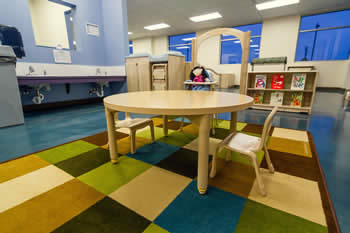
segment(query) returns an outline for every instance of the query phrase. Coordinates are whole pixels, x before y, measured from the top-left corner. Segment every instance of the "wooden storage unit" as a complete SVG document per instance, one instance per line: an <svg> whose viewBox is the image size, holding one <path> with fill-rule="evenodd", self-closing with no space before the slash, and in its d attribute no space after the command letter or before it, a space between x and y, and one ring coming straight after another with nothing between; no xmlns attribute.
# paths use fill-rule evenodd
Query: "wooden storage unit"
<svg viewBox="0 0 350 233"><path fill-rule="evenodd" d="M130 57L126 58L126 70L127 80L128 92L143 91L150 91L151 89L151 67L149 57Z"/></svg>
<svg viewBox="0 0 350 233"><path fill-rule="evenodd" d="M183 85L185 73L185 56L180 56L168 54L166 60L162 61L163 60L152 61L152 57L148 56L141 57L135 56L136 57L131 56L126 58L126 70L128 90L130 92L140 91L161 90L183 90ZM152 69L153 66L156 69ZM164 75L164 69L166 70ZM160 77L163 75L163 78Z"/></svg>
<svg viewBox="0 0 350 233"><path fill-rule="evenodd" d="M246 94L254 98L255 92L264 92L263 100L263 104L254 104L252 108L257 109L271 109L275 106L271 104L270 105L271 95L272 92L284 92L283 101L282 106L278 106L281 111L292 112L302 112L306 113L311 114L315 95L316 87L318 76L318 71L282 71L278 72L272 71L270 72L256 71L253 72L248 72ZM302 74L302 73L306 74L305 86L304 90L291 90L292 80L293 74ZM272 80L272 76L275 74L283 74L284 76L283 89L271 89ZM302 92L303 94L302 106L291 106L292 94L298 92ZM256 75L266 75L266 89L255 88L255 81Z"/></svg>

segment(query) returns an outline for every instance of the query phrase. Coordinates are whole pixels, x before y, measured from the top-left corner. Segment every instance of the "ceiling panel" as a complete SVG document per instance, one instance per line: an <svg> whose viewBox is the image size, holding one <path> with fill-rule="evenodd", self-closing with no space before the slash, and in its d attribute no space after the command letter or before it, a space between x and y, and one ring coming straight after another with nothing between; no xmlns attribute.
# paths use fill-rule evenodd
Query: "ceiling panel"
<svg viewBox="0 0 350 233"><path fill-rule="evenodd" d="M336 10L350 7L350 0L301 0L300 5L295 5L262 11L257 11L255 6L256 2L264 2L267 0L175 0L127 0L129 31L133 32L129 39L134 39L152 36L169 35L188 33L215 27L229 27L260 22L265 18L269 18L290 15L302 15L323 12L329 10ZM190 17L213 12L219 11L223 18L204 22L195 23L189 20ZM172 26L170 28L154 31L145 30L144 26L158 23L166 23Z"/></svg>

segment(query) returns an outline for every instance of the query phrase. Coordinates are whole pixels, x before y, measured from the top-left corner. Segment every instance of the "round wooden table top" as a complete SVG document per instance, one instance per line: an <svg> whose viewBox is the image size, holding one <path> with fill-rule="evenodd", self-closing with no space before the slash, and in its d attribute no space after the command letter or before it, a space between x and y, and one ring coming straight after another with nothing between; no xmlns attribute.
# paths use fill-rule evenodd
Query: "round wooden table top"
<svg viewBox="0 0 350 233"><path fill-rule="evenodd" d="M253 98L248 96L234 93L207 91L197 91L175 90L170 91L157 91L133 92L114 95L104 98L104 105L109 109L117 111L124 112L147 114L172 115L186 116L187 115L201 115L217 113L241 111L253 105Z"/></svg>

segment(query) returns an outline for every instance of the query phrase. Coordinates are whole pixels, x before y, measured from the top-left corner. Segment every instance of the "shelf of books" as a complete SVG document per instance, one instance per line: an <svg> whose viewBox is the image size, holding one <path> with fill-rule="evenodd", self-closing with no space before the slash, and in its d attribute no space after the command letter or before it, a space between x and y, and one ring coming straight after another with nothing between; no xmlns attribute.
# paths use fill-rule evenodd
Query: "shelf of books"
<svg viewBox="0 0 350 233"><path fill-rule="evenodd" d="M274 72L270 71L266 72L248 72L247 86L246 93L254 98L254 104L252 108L259 109L271 109L275 106L281 106L278 108L282 111L293 112L303 112L311 114L315 94L318 75L318 71L290 71Z"/></svg>

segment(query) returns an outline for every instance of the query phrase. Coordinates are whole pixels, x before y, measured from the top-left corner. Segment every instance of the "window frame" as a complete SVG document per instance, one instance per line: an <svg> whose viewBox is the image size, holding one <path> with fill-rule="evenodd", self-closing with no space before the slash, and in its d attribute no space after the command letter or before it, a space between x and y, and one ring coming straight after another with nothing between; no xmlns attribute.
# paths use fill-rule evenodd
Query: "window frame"
<svg viewBox="0 0 350 233"><path fill-rule="evenodd" d="M193 38L196 38L197 37L197 33L195 32L191 32L193 33L189 33L174 35L169 35L168 38L168 50L171 51L173 51L169 49L172 47L186 46L190 45L191 47L190 53L191 57L191 59L188 61L186 61L186 55L185 58L185 62L192 62L192 49L193 44L192 41L193 40L192 38L191 42L183 44L178 44L170 45L170 37L178 36L187 35L194 34L194 37ZM193 37L188 37L191 38Z"/></svg>
<svg viewBox="0 0 350 233"><path fill-rule="evenodd" d="M350 28L350 24L345 26L341 26L329 27L325 28L300 30L302 22L302 18L305 17L321 15L332 13L347 11L349 11L350 12L349 8L344 10L332 11L317 14L305 15L301 16L300 19L298 31L298 38L296 43L296 47L294 57L294 62L315 62L334 61L343 61L350 60L350 53L347 59L337 59L317 60L312 60L314 59L308 60L296 60L297 56L298 47L300 38L300 33L309 32L315 32L332 30L339 29ZM315 52L315 47L316 43L313 45L313 49ZM317 34L314 39L316 41L317 39Z"/></svg>
<svg viewBox="0 0 350 233"><path fill-rule="evenodd" d="M222 42L229 41L233 41L238 40L240 39L236 38L222 39L222 34L220 37L220 43L219 50L220 48L219 64L222 65L230 65L241 64L241 62L239 63L222 63ZM240 25L232 27L230 28L237 29L239 27L253 25L261 24L261 34L259 35L251 36L251 38L249 39L256 38L260 38L259 52L259 56L260 58L260 53L262 33L263 22L259 22L259 23L248 24L244 25ZM250 54L250 50L249 48L249 52ZM250 64L249 60L248 63L249 64Z"/></svg>

